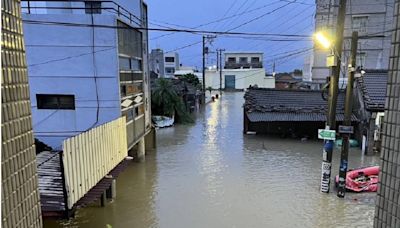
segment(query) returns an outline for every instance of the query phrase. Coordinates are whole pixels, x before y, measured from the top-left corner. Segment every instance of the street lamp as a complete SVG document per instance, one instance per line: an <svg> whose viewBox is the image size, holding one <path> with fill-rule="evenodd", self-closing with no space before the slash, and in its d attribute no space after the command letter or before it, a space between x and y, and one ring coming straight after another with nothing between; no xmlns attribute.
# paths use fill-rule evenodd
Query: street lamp
<svg viewBox="0 0 400 228"><path fill-rule="evenodd" d="M332 47L332 42L330 38L329 40L329 38L325 33L320 31L321 32L318 32L314 34L314 38L323 48L328 49Z"/></svg>

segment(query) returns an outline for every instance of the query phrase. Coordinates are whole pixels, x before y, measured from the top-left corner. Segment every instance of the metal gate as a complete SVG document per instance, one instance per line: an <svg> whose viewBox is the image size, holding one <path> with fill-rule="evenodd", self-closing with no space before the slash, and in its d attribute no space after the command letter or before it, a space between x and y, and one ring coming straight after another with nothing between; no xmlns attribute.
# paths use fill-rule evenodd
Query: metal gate
<svg viewBox="0 0 400 228"><path fill-rule="evenodd" d="M235 89L235 75L225 75L225 89Z"/></svg>

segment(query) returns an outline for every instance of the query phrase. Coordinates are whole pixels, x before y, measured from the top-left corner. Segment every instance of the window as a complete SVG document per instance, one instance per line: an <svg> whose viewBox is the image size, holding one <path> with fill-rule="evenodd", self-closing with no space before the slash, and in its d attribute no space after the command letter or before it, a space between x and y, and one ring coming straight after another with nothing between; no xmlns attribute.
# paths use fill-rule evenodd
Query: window
<svg viewBox="0 0 400 228"><path fill-rule="evenodd" d="M165 69L165 73L168 74L174 74L175 72L175 68L171 67L166 67Z"/></svg>
<svg viewBox="0 0 400 228"><path fill-rule="evenodd" d="M260 62L260 58L258 57L251 57L251 63L259 63Z"/></svg>
<svg viewBox="0 0 400 228"><path fill-rule="evenodd" d="M142 62L140 59L134 58L120 57L119 60L120 70L124 70L141 71L142 69Z"/></svg>
<svg viewBox="0 0 400 228"><path fill-rule="evenodd" d="M239 63L247 63L248 62L248 58L246 57L240 57L239 59Z"/></svg>
<svg viewBox="0 0 400 228"><path fill-rule="evenodd" d="M101 14L101 2L91 1L85 1L85 13L88 14Z"/></svg>
<svg viewBox="0 0 400 228"><path fill-rule="evenodd" d="M367 32L368 16L353 16L352 21L353 30L356 31L358 31L360 33L365 33Z"/></svg>
<svg viewBox="0 0 400 228"><path fill-rule="evenodd" d="M236 58L234 57L229 57L228 60L229 63L236 63Z"/></svg>
<svg viewBox="0 0 400 228"><path fill-rule="evenodd" d="M173 57L165 57L165 62L175 62L175 58Z"/></svg>
<svg viewBox="0 0 400 228"><path fill-rule="evenodd" d="M37 106L38 109L67 109L74 110L75 108L75 100L74 95L64 95L44 94L36 94Z"/></svg>

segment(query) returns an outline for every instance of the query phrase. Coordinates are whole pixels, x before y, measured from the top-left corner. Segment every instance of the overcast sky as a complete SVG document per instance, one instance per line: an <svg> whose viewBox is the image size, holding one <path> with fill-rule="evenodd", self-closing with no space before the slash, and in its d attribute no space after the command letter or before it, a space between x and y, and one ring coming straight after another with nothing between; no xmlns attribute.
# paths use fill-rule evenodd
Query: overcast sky
<svg viewBox="0 0 400 228"><path fill-rule="evenodd" d="M247 32L264 33L312 35L314 28L314 17L315 9L314 0L297 0L298 3L289 3L284 0L173 0L147 0L149 21L149 27L156 27L160 25L177 28L181 26L191 28L223 18L232 17L222 21L197 28L202 30L227 31L260 16L260 18L233 30L235 32ZM229 51L259 51L264 52L264 61L267 72L272 72L272 64L275 58L277 71L291 71L296 68L303 68L304 59L310 52L302 53L285 58L286 55L312 47L311 41L304 40L288 41L267 41L258 39L230 38L219 36L212 44L211 49L223 48ZM167 33L155 32L150 32L150 49L160 48L167 52L202 40L201 35L186 33L175 33L160 37L160 36ZM187 66L196 66L201 70L201 43L177 51L180 57L180 62ZM216 64L216 54L209 54L208 65ZM232 15L244 14L238 17ZM176 25L169 25L167 23Z"/></svg>

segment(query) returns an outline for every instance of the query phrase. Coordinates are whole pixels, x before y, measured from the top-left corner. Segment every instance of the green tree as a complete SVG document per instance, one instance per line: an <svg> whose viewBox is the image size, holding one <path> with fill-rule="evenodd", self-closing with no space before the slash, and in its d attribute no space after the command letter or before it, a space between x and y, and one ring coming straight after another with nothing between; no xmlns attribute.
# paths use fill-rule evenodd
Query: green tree
<svg viewBox="0 0 400 228"><path fill-rule="evenodd" d="M192 85L196 88L198 89L201 88L201 84L197 76L191 73L187 74L179 76L178 75L178 79L179 79L188 83Z"/></svg>
<svg viewBox="0 0 400 228"><path fill-rule="evenodd" d="M189 114L186 110L182 99L175 91L172 84L169 80L162 78L156 80L155 87L152 91L152 112L157 115L169 116L170 117L175 116L176 121L183 123L193 122L193 120Z"/></svg>

